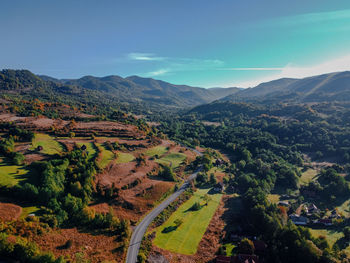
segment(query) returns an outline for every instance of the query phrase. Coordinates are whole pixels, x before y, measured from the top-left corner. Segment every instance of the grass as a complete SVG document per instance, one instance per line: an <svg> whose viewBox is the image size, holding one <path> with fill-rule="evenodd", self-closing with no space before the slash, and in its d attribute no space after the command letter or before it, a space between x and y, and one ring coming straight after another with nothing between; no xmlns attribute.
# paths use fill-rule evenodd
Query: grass
<svg viewBox="0 0 350 263"><path fill-rule="evenodd" d="M163 146L156 146L151 148L146 151L145 150L145 155L150 157L154 157L156 155L160 156L159 157L164 154L167 153L168 150L167 147Z"/></svg>
<svg viewBox="0 0 350 263"><path fill-rule="evenodd" d="M60 154L63 150L63 149L60 143L54 140L50 135L44 134L35 134L35 136L33 140L32 141L32 150L35 150L38 146L42 146L43 148L42 153L50 155L56 154Z"/></svg>
<svg viewBox="0 0 350 263"><path fill-rule="evenodd" d="M119 152L117 155L117 159L116 162L117 164L126 163L133 161L135 158L132 154Z"/></svg>
<svg viewBox="0 0 350 263"><path fill-rule="evenodd" d="M190 211L190 208L197 202L203 203L203 196L208 193L209 189L198 189L191 198L178 208L178 210L172 214L170 218L161 226L156 229L156 236L154 240L154 244L159 247L166 250L177 253L189 255L192 255L196 253L198 245L208 226L212 217L214 214L220 202L222 194L218 194L210 195L211 199L207 206L203 206L199 211ZM184 222L178 227L174 228L174 222L176 219L180 219ZM174 230L167 233L161 232L165 229L173 229Z"/></svg>
<svg viewBox="0 0 350 263"><path fill-rule="evenodd" d="M36 214L39 210L40 212L40 208L35 206L32 206L28 207L22 207L22 212L20 218L22 219L26 218L29 214Z"/></svg>
<svg viewBox="0 0 350 263"><path fill-rule="evenodd" d="M86 147L86 150L89 154L89 158L93 158L95 156L96 152L96 150L94 144L92 142L80 143L80 142L76 144L81 147L83 145L87 146Z"/></svg>
<svg viewBox="0 0 350 263"><path fill-rule="evenodd" d="M344 236L342 232L339 232L333 229L315 229L309 228L309 229L311 233L314 237L325 236L331 248L339 239L340 239ZM350 245L347 245L344 250L347 254L349 257L350 255Z"/></svg>
<svg viewBox="0 0 350 263"><path fill-rule="evenodd" d="M226 256L233 256L233 249L237 246L231 243L226 243L228 244L224 244L223 247L225 247Z"/></svg>
<svg viewBox="0 0 350 263"><path fill-rule="evenodd" d="M276 204L280 201L280 195L276 194L268 194L267 198L271 203Z"/></svg>
<svg viewBox="0 0 350 263"><path fill-rule="evenodd" d="M172 168L176 168L186 159L186 155L181 153L171 153L167 155L156 161L157 162L171 166L170 165L170 163Z"/></svg>
<svg viewBox="0 0 350 263"><path fill-rule="evenodd" d="M349 218L350 216L350 199L346 201L341 205L337 207L338 212L342 214L346 217Z"/></svg>
<svg viewBox="0 0 350 263"><path fill-rule="evenodd" d="M99 149L101 153L99 159L99 165L102 169L106 167L111 161L115 159L115 157L114 153L109 150L107 150L104 146L100 144L96 144Z"/></svg>
<svg viewBox="0 0 350 263"><path fill-rule="evenodd" d="M0 186L11 187L12 187L18 184L19 182L27 179L26 176L28 172L29 171L22 166L13 165L6 162L4 158L0 158Z"/></svg>
<svg viewBox="0 0 350 263"><path fill-rule="evenodd" d="M301 174L303 175L301 176L299 181L301 185L306 185L310 182L315 178L317 174L317 170L310 168Z"/></svg>

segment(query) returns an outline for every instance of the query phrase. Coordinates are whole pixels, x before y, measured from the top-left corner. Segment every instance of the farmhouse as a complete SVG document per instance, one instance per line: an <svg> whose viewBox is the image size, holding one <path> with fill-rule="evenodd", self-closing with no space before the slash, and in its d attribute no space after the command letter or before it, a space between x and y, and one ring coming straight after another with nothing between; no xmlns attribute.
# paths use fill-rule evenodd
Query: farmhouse
<svg viewBox="0 0 350 263"><path fill-rule="evenodd" d="M289 216L291 217L290 218L292 222L296 225L306 225L308 223L308 219L305 217L294 214Z"/></svg>

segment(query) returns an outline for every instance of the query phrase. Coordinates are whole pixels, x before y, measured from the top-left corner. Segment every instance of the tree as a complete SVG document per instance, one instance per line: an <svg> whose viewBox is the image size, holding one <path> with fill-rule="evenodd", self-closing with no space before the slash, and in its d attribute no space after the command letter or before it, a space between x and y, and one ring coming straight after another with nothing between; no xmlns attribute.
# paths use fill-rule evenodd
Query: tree
<svg viewBox="0 0 350 263"><path fill-rule="evenodd" d="M251 255L254 254L255 249L254 245L252 241L246 238L242 239L239 245L238 250L240 254L247 254Z"/></svg>
<svg viewBox="0 0 350 263"><path fill-rule="evenodd" d="M210 196L207 194L206 193L203 197L203 199L206 203L207 206L208 202L212 200Z"/></svg>
<svg viewBox="0 0 350 263"><path fill-rule="evenodd" d="M350 226L348 226L343 229L344 238L349 241L350 241Z"/></svg>
<svg viewBox="0 0 350 263"><path fill-rule="evenodd" d="M211 172L210 177L210 181L209 181L211 185L215 185L217 182L216 178L213 172L212 174Z"/></svg>
<svg viewBox="0 0 350 263"><path fill-rule="evenodd" d="M181 219L176 219L174 222L175 226L178 227L183 223L183 220Z"/></svg>

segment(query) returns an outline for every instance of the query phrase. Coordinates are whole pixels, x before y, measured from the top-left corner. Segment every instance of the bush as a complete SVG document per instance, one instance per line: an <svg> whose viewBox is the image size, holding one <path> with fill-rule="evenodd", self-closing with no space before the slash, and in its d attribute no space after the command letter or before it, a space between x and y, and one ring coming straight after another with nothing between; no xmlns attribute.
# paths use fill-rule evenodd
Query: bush
<svg viewBox="0 0 350 263"><path fill-rule="evenodd" d="M190 210L195 211L197 211L201 209L202 207L199 202L195 202L197 203L194 203L190 209Z"/></svg>

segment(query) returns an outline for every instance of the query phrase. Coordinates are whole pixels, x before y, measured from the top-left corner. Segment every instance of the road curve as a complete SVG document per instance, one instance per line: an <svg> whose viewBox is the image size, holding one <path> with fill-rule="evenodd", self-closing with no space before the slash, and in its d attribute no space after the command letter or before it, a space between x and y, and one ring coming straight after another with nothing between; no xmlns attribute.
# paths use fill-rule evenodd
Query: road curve
<svg viewBox="0 0 350 263"><path fill-rule="evenodd" d="M200 170L200 167L196 172L192 174L180 188L155 208L137 225L132 234L127 254L126 263L137 263L137 257L142 239L148 227L156 217L182 193L186 190L186 188L190 186L190 181L194 179L197 175Z"/></svg>

